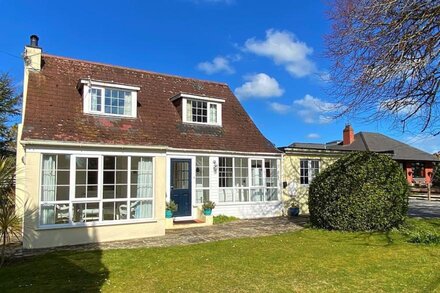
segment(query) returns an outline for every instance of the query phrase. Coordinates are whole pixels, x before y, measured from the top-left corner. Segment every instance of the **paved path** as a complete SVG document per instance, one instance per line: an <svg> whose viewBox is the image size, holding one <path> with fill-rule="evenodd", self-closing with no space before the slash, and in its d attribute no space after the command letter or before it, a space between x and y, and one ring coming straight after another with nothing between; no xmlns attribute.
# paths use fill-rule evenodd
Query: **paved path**
<svg viewBox="0 0 440 293"><path fill-rule="evenodd" d="M427 218L440 217L440 201L415 200L410 200L409 203L409 209L408 213L410 216Z"/></svg>
<svg viewBox="0 0 440 293"><path fill-rule="evenodd" d="M162 247L200 243L239 238L265 236L274 235L299 230L307 221L307 217L298 217L291 220L285 217L276 217L274 218L266 218L247 220L241 220L233 222L203 227L171 230L167 230L165 236L153 237L122 241L106 242L98 244L91 244L61 247L50 249L26 250L18 249L14 255L16 258L41 254L54 251L78 251L102 249L125 249L145 247Z"/></svg>

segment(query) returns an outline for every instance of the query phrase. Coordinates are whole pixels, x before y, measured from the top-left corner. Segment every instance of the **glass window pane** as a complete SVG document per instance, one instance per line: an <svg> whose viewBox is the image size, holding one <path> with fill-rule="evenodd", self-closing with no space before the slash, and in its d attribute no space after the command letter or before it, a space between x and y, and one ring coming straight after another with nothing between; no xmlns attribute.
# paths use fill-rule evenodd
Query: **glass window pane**
<svg viewBox="0 0 440 293"><path fill-rule="evenodd" d="M131 201L130 203L130 207L131 211L130 218L134 219L151 218L152 218L152 202L148 200L138 200L136 201Z"/></svg>
<svg viewBox="0 0 440 293"><path fill-rule="evenodd" d="M57 174L57 184L60 185L69 185L70 183L70 171L58 171Z"/></svg>
<svg viewBox="0 0 440 293"><path fill-rule="evenodd" d="M58 201L64 201L69 200L69 187L68 185L66 186L57 186L57 190L56 199Z"/></svg>
<svg viewBox="0 0 440 293"><path fill-rule="evenodd" d="M85 222L98 221L100 212L99 211L99 204L98 202L95 202L91 203L74 203L73 206L73 222Z"/></svg>
<svg viewBox="0 0 440 293"><path fill-rule="evenodd" d="M107 170L114 170L115 168L115 157L105 156L103 160L104 160L104 169Z"/></svg>
<svg viewBox="0 0 440 293"><path fill-rule="evenodd" d="M58 170L70 170L70 155L57 155L58 159L58 167L57 165Z"/></svg>

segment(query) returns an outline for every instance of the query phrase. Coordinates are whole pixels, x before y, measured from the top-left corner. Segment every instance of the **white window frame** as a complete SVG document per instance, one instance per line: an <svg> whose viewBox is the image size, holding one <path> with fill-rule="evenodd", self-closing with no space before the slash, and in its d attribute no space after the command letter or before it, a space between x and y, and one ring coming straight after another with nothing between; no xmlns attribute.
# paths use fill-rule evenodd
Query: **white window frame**
<svg viewBox="0 0 440 293"><path fill-rule="evenodd" d="M135 118L137 117L137 92L141 89L138 87L130 86L99 82L86 80L80 80L83 85L83 109L84 113L101 115L108 116L122 117ZM129 115L105 113L105 89L114 90L119 90L129 92L131 92L131 114ZM92 111L91 107L92 105L92 89L101 89L101 111Z"/></svg>
<svg viewBox="0 0 440 293"><path fill-rule="evenodd" d="M222 105L226 101L222 99L195 95L180 93L169 100L174 101L178 99L182 99L181 103L182 113L182 121L185 123L201 125L222 126ZM187 116L187 100L202 101L207 103L207 122L200 122L188 121ZM210 105L214 104L217 106L217 123L211 123L210 114Z"/></svg>
<svg viewBox="0 0 440 293"><path fill-rule="evenodd" d="M40 179L38 196L39 196L39 215L38 224L39 228L47 229L56 228L61 228L102 225L109 225L133 223L146 222L150 222L155 219L155 160L153 156L144 154L120 154L116 153L99 155L95 154L83 154L46 152L48 153L41 153L40 174L41 178ZM127 208L129 208L131 202L136 200L145 201L151 201L152 207L151 217L147 218L130 219L130 214L127 215L127 219L111 220L103 220L103 202L115 202L119 199L103 199L103 183L104 161L104 156L112 156L119 157L124 156L128 158L127 174L127 198L121 199L121 201L127 202ZM42 201L42 178L41 174L43 166L43 155L70 155L70 176L69 201ZM98 196L95 198L75 198L76 180L76 159L77 157L98 158ZM151 198L141 197L143 198L131 198L131 174L132 170L131 165L133 157L141 157L150 158L152 161L152 187L153 193ZM69 223L57 224L41 224L42 206L45 204L64 204L69 206ZM73 208L74 204L83 203L95 203L99 202L99 220L87 222L73 222L74 211ZM55 171L58 172L58 166Z"/></svg>
<svg viewBox="0 0 440 293"><path fill-rule="evenodd" d="M207 101L206 100L190 99L184 98L182 101L182 118L183 122L187 123L203 125L208 125L221 126L222 124L221 115L222 117L222 108L220 103ZM205 122L189 121L187 115L187 104L189 101L193 101L198 102L196 101L205 102L207 105L207 122ZM217 116L216 123L209 122L211 121L211 116L210 109L211 105L216 105L217 109Z"/></svg>
<svg viewBox="0 0 440 293"><path fill-rule="evenodd" d="M195 159L195 168L198 168L197 161L198 158L206 158L208 161L207 168L208 166L208 174L204 174L204 176L201 176L202 180L207 178L208 180L208 187L200 186L202 187L197 186L197 179L199 178L197 175L197 170L195 169L195 195L195 203L198 204L202 204L204 200L200 201L199 200L197 196L197 191L202 191L202 193L207 190L208 192L208 200L210 200L211 194L210 189L211 191L210 182L210 167L209 156L196 156ZM204 167L205 167L205 165L201 165Z"/></svg>
<svg viewBox="0 0 440 293"><path fill-rule="evenodd" d="M308 186L310 185L312 181L321 170L321 160L319 159L312 159L302 158L301 160L300 158L299 175L299 181L300 185L304 186ZM301 175L302 166L301 168L301 162L307 162L307 168L308 172L307 176L308 180L308 183L301 183L301 178L306 177ZM312 168L312 161L317 162L318 162L318 172L316 173L311 170L317 168Z"/></svg>
<svg viewBox="0 0 440 293"><path fill-rule="evenodd" d="M233 194L233 201L220 201L219 197L219 204L232 204L230 203L239 204L255 204L267 202L275 202L280 201L280 169L280 160L277 158L248 157L236 156L232 157L226 156L219 156L219 163L221 157L232 158L232 172L233 170L232 178L233 182L233 187L219 187L219 193L220 195L222 190L232 190ZM266 196L267 189L276 189L273 187L266 187L266 173L265 160L271 160L276 159L277 177L277 199L267 200L267 194ZM235 170L236 168L236 158L244 159L248 159L248 187L237 187L236 184ZM254 185L252 182L252 165L251 165L254 160L262 162L262 185ZM263 199L260 201L252 201L252 189L263 189ZM244 190L248 190L248 201L238 201L238 190ZM220 175L217 179L220 180Z"/></svg>

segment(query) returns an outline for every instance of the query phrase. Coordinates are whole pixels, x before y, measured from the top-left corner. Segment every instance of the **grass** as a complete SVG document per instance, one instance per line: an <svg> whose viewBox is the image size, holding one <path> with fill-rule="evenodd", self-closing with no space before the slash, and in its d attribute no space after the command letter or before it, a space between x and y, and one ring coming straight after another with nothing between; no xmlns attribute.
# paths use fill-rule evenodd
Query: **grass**
<svg viewBox="0 0 440 293"><path fill-rule="evenodd" d="M235 221L239 220L238 218L231 216L221 215L217 215L219 216L214 216L213 219L214 224L221 224Z"/></svg>
<svg viewBox="0 0 440 293"><path fill-rule="evenodd" d="M422 220L408 219L405 226L400 229L402 233L407 236L409 242L413 243L430 244L440 244L440 221L436 219L428 219L421 221Z"/></svg>
<svg viewBox="0 0 440 293"><path fill-rule="evenodd" d="M202 291L211 292L318 292L322 291L345 292L359 291L376 292L440 292L440 246L408 243L408 236L397 231L386 233L351 233L306 229L298 232L266 237L237 239L185 246L180 246L165 248L155 248L78 252L60 252L47 254L12 264L0 270L0 292L21 291L83 291L96 292L100 290L107 292L198 292ZM432 221L412 220L411 224L417 226L429 225L439 230L440 220Z"/></svg>

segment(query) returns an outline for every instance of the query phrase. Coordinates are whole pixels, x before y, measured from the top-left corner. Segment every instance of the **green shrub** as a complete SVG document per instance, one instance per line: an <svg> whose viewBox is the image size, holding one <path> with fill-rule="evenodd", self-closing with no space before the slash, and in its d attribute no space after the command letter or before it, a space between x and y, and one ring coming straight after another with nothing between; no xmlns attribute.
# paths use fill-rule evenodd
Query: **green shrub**
<svg viewBox="0 0 440 293"><path fill-rule="evenodd" d="M221 224L235 221L239 220L238 218L231 216L222 215L218 215L213 217L213 223L216 224Z"/></svg>
<svg viewBox="0 0 440 293"><path fill-rule="evenodd" d="M412 243L423 244L440 244L440 219L418 219L410 218L406 220L406 223L399 229L406 237L408 242Z"/></svg>
<svg viewBox="0 0 440 293"><path fill-rule="evenodd" d="M412 243L425 244L440 244L440 233L437 233L433 231L415 231L417 232L413 232L409 235L409 239L408 241Z"/></svg>
<svg viewBox="0 0 440 293"><path fill-rule="evenodd" d="M398 164L387 155L370 152L354 152L343 157L322 172L312 181L309 191L309 207L311 224L315 227L333 230L358 231L384 231L398 226L404 222L407 213L408 203L409 187L402 169Z"/></svg>

